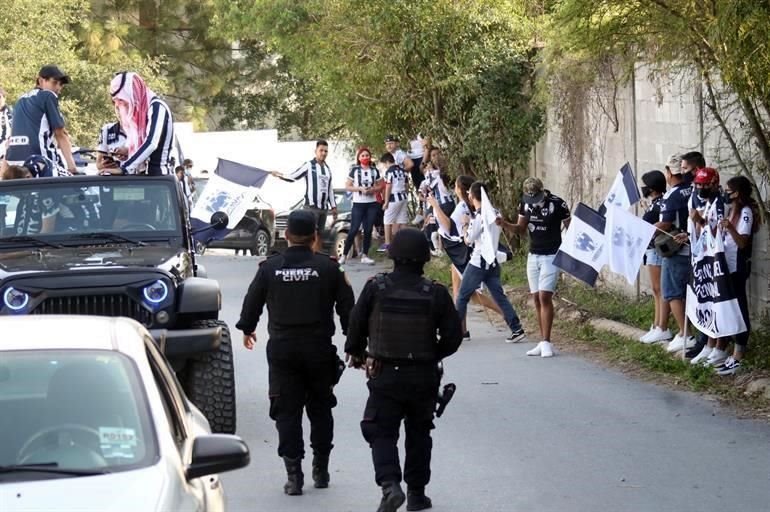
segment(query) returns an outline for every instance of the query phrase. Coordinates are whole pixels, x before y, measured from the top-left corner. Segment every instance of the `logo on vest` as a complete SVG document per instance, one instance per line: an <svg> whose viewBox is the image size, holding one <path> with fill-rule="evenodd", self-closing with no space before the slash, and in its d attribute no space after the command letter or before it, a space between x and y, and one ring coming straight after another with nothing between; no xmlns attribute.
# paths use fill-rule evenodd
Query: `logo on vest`
<svg viewBox="0 0 770 512"><path fill-rule="evenodd" d="M285 282L295 282L308 281L312 278L318 278L319 275L317 270L310 268L299 269L295 268L290 268L286 269L278 269L274 272L276 276L281 276L281 279Z"/></svg>

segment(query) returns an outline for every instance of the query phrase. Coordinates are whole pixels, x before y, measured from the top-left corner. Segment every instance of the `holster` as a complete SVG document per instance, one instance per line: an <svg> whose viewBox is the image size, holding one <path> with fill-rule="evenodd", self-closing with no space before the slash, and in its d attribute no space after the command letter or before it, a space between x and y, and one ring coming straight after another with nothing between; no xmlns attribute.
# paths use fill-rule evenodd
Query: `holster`
<svg viewBox="0 0 770 512"><path fill-rule="evenodd" d="M371 357L366 357L366 373L368 378L372 379L376 379L379 375L382 369L382 363L378 360Z"/></svg>

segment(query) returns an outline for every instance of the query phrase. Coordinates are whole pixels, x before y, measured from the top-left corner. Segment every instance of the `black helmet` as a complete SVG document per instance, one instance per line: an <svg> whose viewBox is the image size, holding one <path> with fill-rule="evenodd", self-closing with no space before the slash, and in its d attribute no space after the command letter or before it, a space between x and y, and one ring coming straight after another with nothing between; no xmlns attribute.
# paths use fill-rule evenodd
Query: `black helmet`
<svg viewBox="0 0 770 512"><path fill-rule="evenodd" d="M420 263L424 263L430 261L430 244L422 231L414 228L405 228L399 230L394 236L391 243L388 248L388 254L390 258L394 260L411 261Z"/></svg>

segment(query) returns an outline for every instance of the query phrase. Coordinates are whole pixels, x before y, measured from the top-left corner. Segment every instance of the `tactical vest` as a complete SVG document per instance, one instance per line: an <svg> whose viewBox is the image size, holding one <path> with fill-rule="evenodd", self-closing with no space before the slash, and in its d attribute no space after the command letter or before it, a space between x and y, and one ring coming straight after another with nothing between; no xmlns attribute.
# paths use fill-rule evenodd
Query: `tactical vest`
<svg viewBox="0 0 770 512"><path fill-rule="evenodd" d="M310 326L314 324L320 324L322 316L321 294L322 286L320 266L315 258L301 263L287 264L283 255L277 255L272 258L281 258L280 262L271 270L267 299L268 311L271 321L276 325L284 327L291 327Z"/></svg>
<svg viewBox="0 0 770 512"><path fill-rule="evenodd" d="M396 284L386 274L379 274L374 278L378 289L369 319L369 333L368 352L372 357L383 360L435 361L437 349L436 328L434 316L433 291L433 283L425 278L413 285Z"/></svg>

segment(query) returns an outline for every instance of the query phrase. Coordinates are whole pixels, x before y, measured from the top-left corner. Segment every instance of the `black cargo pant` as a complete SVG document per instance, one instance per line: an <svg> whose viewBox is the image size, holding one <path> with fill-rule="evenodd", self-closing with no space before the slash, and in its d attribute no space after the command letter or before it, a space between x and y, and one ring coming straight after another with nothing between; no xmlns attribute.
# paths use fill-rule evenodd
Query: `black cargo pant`
<svg viewBox="0 0 770 512"><path fill-rule="evenodd" d="M338 404L332 390L336 379L337 361L335 353L324 350L300 350L293 354L282 353L279 357L268 355L269 371L269 380L270 416L275 422L279 437L278 455L282 457L295 458L304 457L304 447L302 423L303 408L306 412L311 425L310 444L315 455L328 455L333 447L333 423L332 408Z"/></svg>
<svg viewBox="0 0 770 512"><path fill-rule="evenodd" d="M379 376L368 379L369 396L361 425L362 434L371 447L377 485L387 482L401 482L402 476L397 443L402 419L405 427L405 460L403 477L409 488L421 488L428 484L431 474L430 466L432 446L430 431L434 428L433 419L439 383L439 377L435 364L399 366L384 363Z"/></svg>

